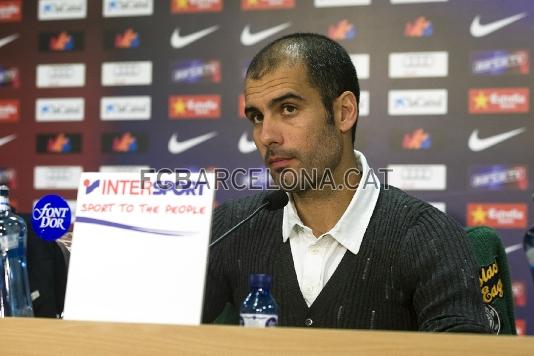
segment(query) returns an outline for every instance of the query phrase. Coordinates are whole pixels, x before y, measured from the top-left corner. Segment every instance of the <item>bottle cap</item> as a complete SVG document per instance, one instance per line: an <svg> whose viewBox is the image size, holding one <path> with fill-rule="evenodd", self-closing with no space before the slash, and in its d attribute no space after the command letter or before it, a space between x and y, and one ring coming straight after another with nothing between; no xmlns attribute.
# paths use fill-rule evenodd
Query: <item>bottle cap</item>
<svg viewBox="0 0 534 356"><path fill-rule="evenodd" d="M267 289L271 288L272 283L272 279L271 275L265 274L251 274L249 278L249 284L251 288L263 288Z"/></svg>

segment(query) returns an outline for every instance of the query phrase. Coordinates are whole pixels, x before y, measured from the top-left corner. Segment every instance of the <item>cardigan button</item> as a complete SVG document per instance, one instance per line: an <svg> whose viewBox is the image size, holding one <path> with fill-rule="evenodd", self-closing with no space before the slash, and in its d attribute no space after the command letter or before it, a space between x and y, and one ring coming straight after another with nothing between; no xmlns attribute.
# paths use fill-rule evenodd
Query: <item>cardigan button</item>
<svg viewBox="0 0 534 356"><path fill-rule="evenodd" d="M307 318L304 323L305 323L306 326L312 326L313 322L314 321L310 318Z"/></svg>

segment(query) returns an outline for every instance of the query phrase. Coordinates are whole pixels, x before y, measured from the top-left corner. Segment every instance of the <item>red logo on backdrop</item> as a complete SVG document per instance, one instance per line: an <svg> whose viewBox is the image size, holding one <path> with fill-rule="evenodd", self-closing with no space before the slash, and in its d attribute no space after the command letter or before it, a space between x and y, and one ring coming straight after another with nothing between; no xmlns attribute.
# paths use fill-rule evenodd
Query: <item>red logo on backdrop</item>
<svg viewBox="0 0 534 356"><path fill-rule="evenodd" d="M431 135L422 128L419 128L410 133L406 133L403 137L402 146L403 149L414 150L429 149L432 145L432 140Z"/></svg>
<svg viewBox="0 0 534 356"><path fill-rule="evenodd" d="M127 28L124 32L116 34L114 44L115 48L134 48L139 46L139 41L140 43L139 37L140 37L138 32L135 31L131 28Z"/></svg>
<svg viewBox="0 0 534 356"><path fill-rule="evenodd" d="M223 0L171 0L171 13L184 13L207 12L218 12L222 10L223 4Z"/></svg>
<svg viewBox="0 0 534 356"><path fill-rule="evenodd" d="M410 37L428 37L432 36L433 32L433 26L431 21L427 19L423 16L418 17L418 18L411 22L406 23L404 33L405 36Z"/></svg>
<svg viewBox="0 0 534 356"><path fill-rule="evenodd" d="M129 132L125 132L122 136L114 138L113 141L112 147L113 151L118 152L127 152L132 151L131 146L135 144L136 138Z"/></svg>
<svg viewBox="0 0 534 356"><path fill-rule="evenodd" d="M53 36L50 38L49 47L52 51L64 51L70 48L69 47L69 46L73 46L73 39L71 35L67 32L65 31L61 31L57 36Z"/></svg>
<svg viewBox="0 0 534 356"><path fill-rule="evenodd" d="M501 204L475 203L471 203L467 205L467 226L473 226L484 225L496 228L526 228L527 222L527 204L511 204L505 203Z"/></svg>
<svg viewBox="0 0 534 356"><path fill-rule="evenodd" d="M169 117L173 119L191 119L200 118L217 119L220 117L221 109L221 97L218 95L183 95L179 96L169 96Z"/></svg>
<svg viewBox="0 0 534 356"><path fill-rule="evenodd" d="M517 335L522 336L526 335L527 326L526 324L526 320L522 319L516 319L515 322L516 327Z"/></svg>
<svg viewBox="0 0 534 356"><path fill-rule="evenodd" d="M487 88L483 89L469 89L469 113L475 114L484 113L525 113L529 112L529 88Z"/></svg>
<svg viewBox="0 0 534 356"><path fill-rule="evenodd" d="M48 142L47 147L48 152L60 153L64 152L69 145L70 143L70 139L63 133L61 133L57 135L57 136L49 138Z"/></svg>
<svg viewBox="0 0 534 356"><path fill-rule="evenodd" d="M244 10L260 10L281 9L287 9L295 7L295 0L241 0L241 8Z"/></svg>
<svg viewBox="0 0 534 356"><path fill-rule="evenodd" d="M0 123L4 123L17 122L19 119L20 105L18 100L14 99L0 99Z"/></svg>
<svg viewBox="0 0 534 356"><path fill-rule="evenodd" d="M521 307L525 307L527 302L525 301L527 300L526 295L526 286L524 282L514 281L512 284L512 291L514 299L514 305L517 306Z"/></svg>
<svg viewBox="0 0 534 356"><path fill-rule="evenodd" d="M0 22L14 22L21 21L22 17L22 0L14 0L12 1L0 1Z"/></svg>
<svg viewBox="0 0 534 356"><path fill-rule="evenodd" d="M240 94L238 98L238 117L241 118L246 118L245 113L245 98L243 94Z"/></svg>
<svg viewBox="0 0 534 356"><path fill-rule="evenodd" d="M347 40L353 39L356 35L356 29L354 25L345 19L340 21L333 25L329 26L328 31L328 37L333 40Z"/></svg>

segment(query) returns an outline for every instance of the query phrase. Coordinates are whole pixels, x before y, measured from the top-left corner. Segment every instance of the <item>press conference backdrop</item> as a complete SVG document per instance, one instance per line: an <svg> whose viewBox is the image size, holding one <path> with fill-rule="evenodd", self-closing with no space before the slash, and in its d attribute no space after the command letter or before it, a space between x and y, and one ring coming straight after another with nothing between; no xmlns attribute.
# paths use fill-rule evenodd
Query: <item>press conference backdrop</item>
<svg viewBox="0 0 534 356"><path fill-rule="evenodd" d="M177 167L262 168L262 162L251 140L251 124L243 116L243 75L253 55L272 39L288 33L310 31L324 34L344 45L357 67L362 90L356 148L364 152L373 168L393 168L388 181L441 208L466 225L482 224L496 227L508 249L519 333L534 333L534 289L521 243L525 229L534 222L530 198L533 188L534 152L532 141L534 126L530 105L534 81L529 58L534 47L534 1L528 0L171 0L0 0L0 179L10 185L19 211L30 211L33 201L45 194L60 193L74 205L79 174L84 171ZM217 191L217 202L249 194L250 190ZM247 184L252 180L241 177L236 183ZM494 282L498 275L485 276ZM490 293L486 298L500 298Z"/></svg>

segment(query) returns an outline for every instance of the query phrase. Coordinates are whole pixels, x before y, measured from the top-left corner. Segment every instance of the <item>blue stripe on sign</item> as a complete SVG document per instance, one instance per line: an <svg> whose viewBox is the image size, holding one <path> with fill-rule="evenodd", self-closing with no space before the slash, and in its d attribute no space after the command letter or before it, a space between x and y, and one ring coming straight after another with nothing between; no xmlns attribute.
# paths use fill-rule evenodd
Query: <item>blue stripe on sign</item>
<svg viewBox="0 0 534 356"><path fill-rule="evenodd" d="M146 228L128 225L109 221L80 216L77 216L75 220L76 223L83 223L101 225L116 228L154 234L169 236L184 236L193 234L196 232L162 230L156 229Z"/></svg>

